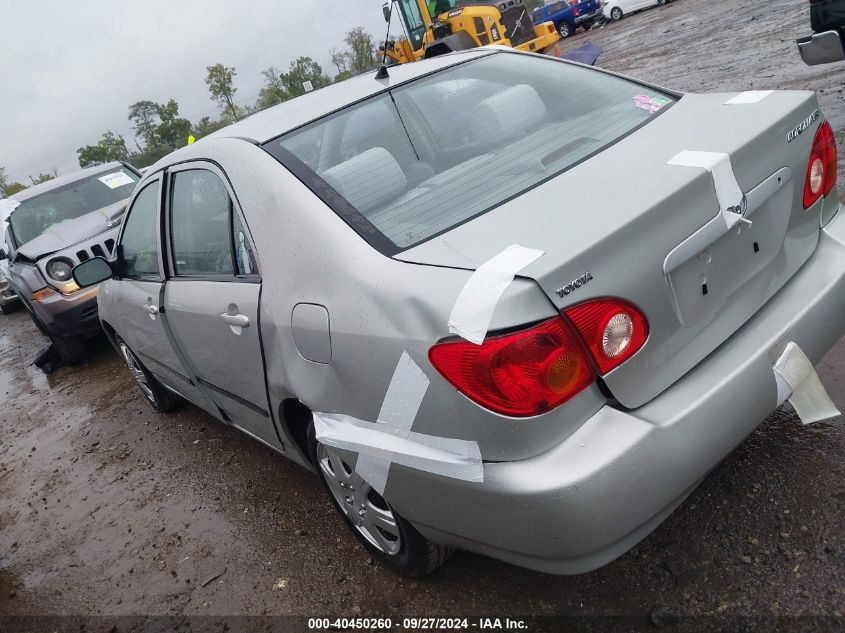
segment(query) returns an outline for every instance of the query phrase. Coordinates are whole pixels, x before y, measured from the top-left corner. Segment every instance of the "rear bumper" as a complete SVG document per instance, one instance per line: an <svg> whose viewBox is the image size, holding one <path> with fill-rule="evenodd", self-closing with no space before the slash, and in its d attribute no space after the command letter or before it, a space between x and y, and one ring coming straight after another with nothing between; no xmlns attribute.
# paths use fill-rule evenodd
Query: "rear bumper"
<svg viewBox="0 0 845 633"><path fill-rule="evenodd" d="M592 13L586 14L581 14L575 17L574 21L577 26L587 21L592 20L598 17L604 13L601 7L600 7Z"/></svg>
<svg viewBox="0 0 845 633"><path fill-rule="evenodd" d="M645 537L691 492L702 479L777 407L777 386L771 366L787 341L795 341L815 364L845 332L845 213L840 212L822 231L816 251L797 274L760 311L716 351L660 396L634 411L621 411L606 405L562 443L542 455L519 462L485 463L483 484L459 482L396 468L391 475L391 488L402 493L426 489L426 495L392 495L390 501L428 537L437 542L483 553L518 565L550 573L569 574L587 572L615 559Z"/></svg>
<svg viewBox="0 0 845 633"><path fill-rule="evenodd" d="M50 332L59 336L69 338L88 338L97 334L100 330L97 303L97 286L65 296L57 293L41 301L32 301L31 305L34 311Z"/></svg>
<svg viewBox="0 0 845 633"><path fill-rule="evenodd" d="M834 30L824 32L811 34L813 35L803 37L797 40L798 49L803 61L808 65L816 65L830 63L845 60L845 51L842 40L838 31Z"/></svg>

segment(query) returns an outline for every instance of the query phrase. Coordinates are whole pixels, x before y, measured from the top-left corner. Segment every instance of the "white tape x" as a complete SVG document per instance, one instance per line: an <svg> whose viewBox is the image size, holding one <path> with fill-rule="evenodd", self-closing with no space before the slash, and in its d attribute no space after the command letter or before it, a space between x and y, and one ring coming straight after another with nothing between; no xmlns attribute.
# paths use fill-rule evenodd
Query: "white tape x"
<svg viewBox="0 0 845 633"><path fill-rule="evenodd" d="M726 153L703 151L694 151L684 150L669 160L667 165L703 168L712 174L717 198L720 206L720 211L728 229L732 228L741 221L751 225L751 221L743 218L745 197L739 186L732 167L730 156Z"/></svg>
<svg viewBox="0 0 845 633"><path fill-rule="evenodd" d="M407 353L403 352L389 385L376 424L340 414L314 413L316 439L324 445L357 452L359 456L354 470L380 494L384 494L391 463L396 463L435 474L470 481L483 481L483 466L477 442L431 436L412 432L411 429L429 384L428 378Z"/></svg>

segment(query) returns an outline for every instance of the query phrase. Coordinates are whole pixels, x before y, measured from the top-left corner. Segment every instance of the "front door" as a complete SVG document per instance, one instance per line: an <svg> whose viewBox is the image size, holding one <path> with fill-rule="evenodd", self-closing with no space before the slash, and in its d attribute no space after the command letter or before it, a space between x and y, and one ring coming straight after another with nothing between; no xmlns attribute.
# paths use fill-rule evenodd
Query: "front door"
<svg viewBox="0 0 845 633"><path fill-rule="evenodd" d="M258 309L261 286L258 263L249 234L224 175L216 166L201 161L178 166L170 172L167 232L170 277L166 285L163 302L169 326L181 351L187 358L196 376L231 422L255 437L276 446L279 442L269 411L258 321Z"/></svg>
<svg viewBox="0 0 845 633"><path fill-rule="evenodd" d="M184 396L203 405L202 396L189 377L169 340L161 314L163 286L162 264L158 226L162 182L160 176L145 186L132 200L118 244L124 264L121 278L115 282L108 282L100 286L100 293L118 295L112 303L118 307L117 326L129 347L146 367L165 384ZM206 401L205 405L208 409L211 404Z"/></svg>

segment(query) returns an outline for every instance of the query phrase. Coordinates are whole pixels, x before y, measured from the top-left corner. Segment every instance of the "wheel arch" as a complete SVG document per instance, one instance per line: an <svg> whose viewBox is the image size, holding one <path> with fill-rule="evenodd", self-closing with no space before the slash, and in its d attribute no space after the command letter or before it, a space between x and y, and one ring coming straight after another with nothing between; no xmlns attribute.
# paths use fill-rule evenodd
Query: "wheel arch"
<svg viewBox="0 0 845 633"><path fill-rule="evenodd" d="M292 448L298 452L304 463L311 465L309 453L307 434L308 425L312 422L312 411L296 397L290 397L283 400L279 407L279 419L285 434L292 442Z"/></svg>

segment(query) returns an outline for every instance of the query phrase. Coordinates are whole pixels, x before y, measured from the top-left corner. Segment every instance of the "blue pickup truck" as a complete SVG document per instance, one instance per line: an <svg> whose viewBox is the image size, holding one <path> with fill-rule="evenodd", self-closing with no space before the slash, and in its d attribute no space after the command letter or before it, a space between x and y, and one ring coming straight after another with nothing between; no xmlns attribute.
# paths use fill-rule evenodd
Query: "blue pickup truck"
<svg viewBox="0 0 845 633"><path fill-rule="evenodd" d="M579 26L589 28L593 21L602 16L602 7L599 0L583 0L579 2L574 0L557 0L535 10L531 13L532 23L536 25L551 21L553 21L562 39L573 35Z"/></svg>

